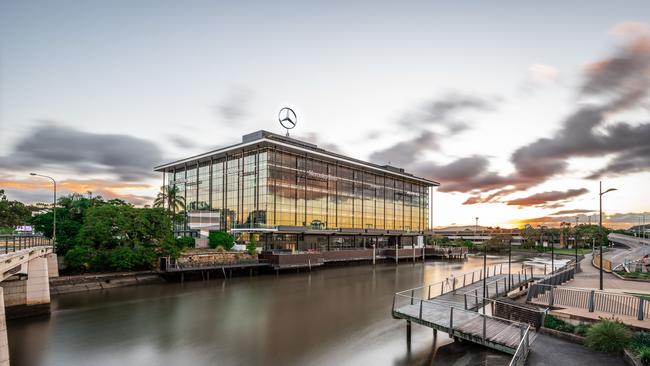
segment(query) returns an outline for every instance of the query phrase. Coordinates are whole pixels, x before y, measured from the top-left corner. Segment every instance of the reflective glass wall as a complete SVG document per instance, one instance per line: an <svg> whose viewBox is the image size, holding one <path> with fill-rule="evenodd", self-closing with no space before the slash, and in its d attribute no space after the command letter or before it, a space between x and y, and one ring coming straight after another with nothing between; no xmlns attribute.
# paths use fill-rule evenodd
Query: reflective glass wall
<svg viewBox="0 0 650 366"><path fill-rule="evenodd" d="M247 227L303 226L318 229L350 228L367 229L409 230L416 231L428 229L428 187L408 180L369 171L365 171L353 166L326 162L309 155L268 148L261 148L256 150L235 154L199 164L190 164L183 168L166 172L167 185L176 185L180 195L184 196L188 212L210 211L220 213L210 217L219 217L220 228Z"/></svg>

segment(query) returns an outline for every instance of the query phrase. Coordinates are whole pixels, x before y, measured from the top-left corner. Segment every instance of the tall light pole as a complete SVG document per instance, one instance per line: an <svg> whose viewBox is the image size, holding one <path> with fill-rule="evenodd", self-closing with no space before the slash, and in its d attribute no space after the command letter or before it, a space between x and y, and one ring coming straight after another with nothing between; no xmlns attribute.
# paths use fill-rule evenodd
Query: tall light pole
<svg viewBox="0 0 650 366"><path fill-rule="evenodd" d="M580 217L576 216L576 223L574 228L574 232L575 260L575 270L577 273L578 269L578 226L579 218Z"/></svg>
<svg viewBox="0 0 650 366"><path fill-rule="evenodd" d="M482 300L483 306L483 311L484 315L486 313L486 309L487 283L486 281L487 277L487 263L486 265L487 257L487 244L484 240L483 243L483 302ZM479 217L475 217L475 239L477 234L478 224Z"/></svg>
<svg viewBox="0 0 650 366"><path fill-rule="evenodd" d="M608 189L604 192L602 190L602 180L599 183L599 225L600 241L599 246L600 244L600 249L599 268L600 266L599 277L600 281L599 282L599 289L603 291L603 248L602 250L603 243L603 239L602 216L602 196L607 193L613 191L617 190L616 188L612 188Z"/></svg>
<svg viewBox="0 0 650 366"><path fill-rule="evenodd" d="M29 174L32 176L36 176L45 178L50 179L53 183L53 239L53 243L55 251L56 249L56 183L55 179L49 176L38 174L32 172L32 173Z"/></svg>

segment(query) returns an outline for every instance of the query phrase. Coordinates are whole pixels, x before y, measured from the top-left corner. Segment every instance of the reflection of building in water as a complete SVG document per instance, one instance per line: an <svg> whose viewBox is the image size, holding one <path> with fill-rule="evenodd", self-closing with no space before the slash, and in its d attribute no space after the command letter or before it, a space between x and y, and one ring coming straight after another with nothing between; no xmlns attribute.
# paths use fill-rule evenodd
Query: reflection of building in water
<svg viewBox="0 0 650 366"><path fill-rule="evenodd" d="M260 233L260 240L266 249L319 250L353 248L375 245L380 246L411 245L429 229L429 208L430 188L439 183L411 175L396 167L376 165L323 150L312 144L264 131L243 136L243 143L159 166L154 169L163 173L164 184L177 186L185 198L189 228L205 235L211 230L226 230L241 234Z"/></svg>

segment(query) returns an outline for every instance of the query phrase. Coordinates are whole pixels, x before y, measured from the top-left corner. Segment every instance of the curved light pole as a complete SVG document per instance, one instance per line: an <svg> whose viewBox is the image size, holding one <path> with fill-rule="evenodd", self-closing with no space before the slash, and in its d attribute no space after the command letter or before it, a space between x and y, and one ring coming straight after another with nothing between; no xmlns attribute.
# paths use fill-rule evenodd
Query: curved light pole
<svg viewBox="0 0 650 366"><path fill-rule="evenodd" d="M607 193L613 191L617 190L616 188L612 188L608 189L604 192L602 190L602 180L599 183L599 222L600 244L600 252L599 265L600 269L599 274L599 289L603 291L603 252L602 245L603 247L602 217L602 196Z"/></svg>
<svg viewBox="0 0 650 366"><path fill-rule="evenodd" d="M30 175L32 176L36 176L45 178L50 179L53 183L53 239L53 243L55 251L56 249L56 183L55 179L49 176L38 174L31 172Z"/></svg>

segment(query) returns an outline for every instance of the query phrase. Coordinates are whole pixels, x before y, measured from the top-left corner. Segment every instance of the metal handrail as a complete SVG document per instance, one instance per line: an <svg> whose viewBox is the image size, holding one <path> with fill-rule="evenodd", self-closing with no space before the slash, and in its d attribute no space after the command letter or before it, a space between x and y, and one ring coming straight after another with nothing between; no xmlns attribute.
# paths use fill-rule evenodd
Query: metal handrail
<svg viewBox="0 0 650 366"><path fill-rule="evenodd" d="M621 293L615 293L593 289L593 290L537 283L531 286L531 297L536 299L543 295L542 300L546 302L549 306L558 305L569 306L577 308L586 309L590 312L599 311L615 314L630 316L636 316L639 321L645 318L650 318L650 301L646 301L642 296L638 296ZM537 290L537 286L543 289L541 291ZM567 296L572 298L567 300ZM549 292L548 296L545 292Z"/></svg>
<svg viewBox="0 0 650 366"><path fill-rule="evenodd" d="M21 250L45 246L52 246L52 240L41 235L8 235L0 235L0 254L6 254L16 252Z"/></svg>
<svg viewBox="0 0 650 366"><path fill-rule="evenodd" d="M452 281L450 284L450 277L447 277L445 280L430 284L420 286L397 292L397 294L412 292L424 289L430 289L438 285L442 285L441 292L436 292L433 294L440 294L432 297L430 296L427 298L430 299L443 294L455 291L455 286L459 280L459 279L463 279L464 286L478 282L483 280L483 268L477 270L466 272L458 276L454 276ZM491 267L493 270L493 275L491 276L489 275L490 271L490 267L487 267L487 278L491 277L496 276L496 269L500 268L499 274L503 274L503 268L502 264L499 266L495 265ZM469 274L472 274L472 278L469 283L467 280ZM446 284L448 288L448 291L444 291L444 287ZM479 273L478 279L474 274Z"/></svg>
<svg viewBox="0 0 650 366"><path fill-rule="evenodd" d="M530 349L529 335L531 327L527 326L525 330L522 334L521 340L508 366L521 366L525 365L525 362Z"/></svg>

